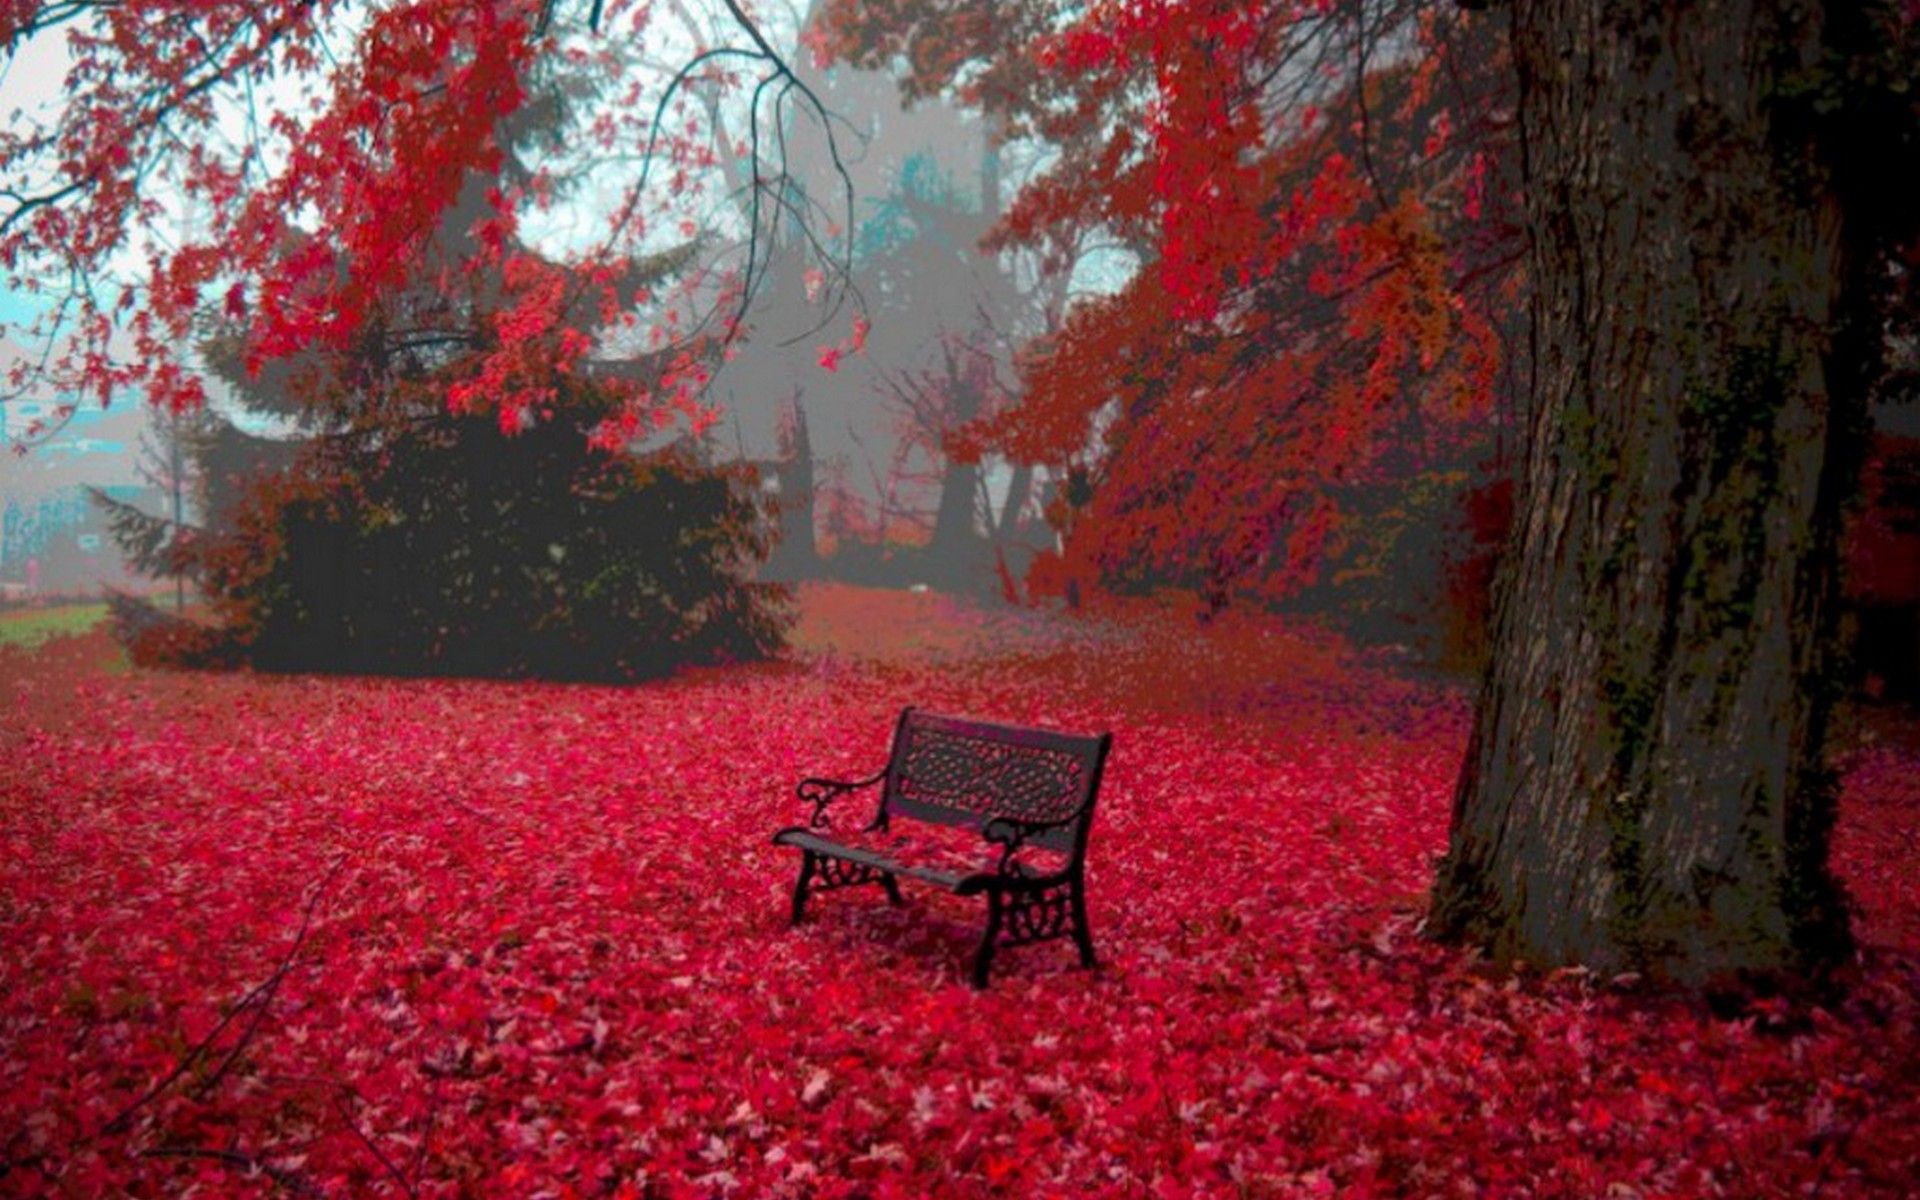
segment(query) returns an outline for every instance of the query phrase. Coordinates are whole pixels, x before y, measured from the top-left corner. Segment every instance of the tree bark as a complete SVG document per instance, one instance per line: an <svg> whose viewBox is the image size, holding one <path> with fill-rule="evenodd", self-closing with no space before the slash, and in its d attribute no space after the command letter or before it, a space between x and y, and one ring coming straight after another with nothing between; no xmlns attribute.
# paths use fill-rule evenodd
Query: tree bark
<svg viewBox="0 0 1920 1200"><path fill-rule="evenodd" d="M1864 266L1849 256L1846 215L1792 89L1819 65L1833 31L1817 4L1737 0L1690 3L1518 0L1510 8L1534 291L1525 462L1497 610L1494 647L1455 799L1449 852L1439 869L1429 927L1440 936L1482 944L1497 958L1633 972L1696 988L1797 975L1834 962L1849 950L1846 909L1826 863L1835 792L1826 764L1842 506L1851 491L1877 329L1863 314Z"/></svg>

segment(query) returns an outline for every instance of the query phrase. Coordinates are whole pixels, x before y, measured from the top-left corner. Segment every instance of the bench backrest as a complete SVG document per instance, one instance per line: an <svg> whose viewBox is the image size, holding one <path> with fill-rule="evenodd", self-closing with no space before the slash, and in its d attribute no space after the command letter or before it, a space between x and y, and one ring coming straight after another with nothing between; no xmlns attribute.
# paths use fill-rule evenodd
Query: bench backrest
<svg viewBox="0 0 1920 1200"><path fill-rule="evenodd" d="M898 721L886 778L884 802L886 814L978 829L997 816L1044 823L1078 817L1066 826L1034 835L1030 843L1081 856L1111 735L1080 735L938 715L908 707Z"/></svg>

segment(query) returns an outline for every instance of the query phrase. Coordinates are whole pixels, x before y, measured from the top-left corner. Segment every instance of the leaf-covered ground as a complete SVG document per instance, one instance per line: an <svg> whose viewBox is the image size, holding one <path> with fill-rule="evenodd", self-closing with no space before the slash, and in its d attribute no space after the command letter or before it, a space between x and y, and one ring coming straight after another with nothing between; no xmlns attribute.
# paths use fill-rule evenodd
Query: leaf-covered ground
<svg viewBox="0 0 1920 1200"><path fill-rule="evenodd" d="M1123 615L1098 624L979 614L938 596L813 590L794 660L632 688L104 672L98 635L0 654L0 1193L569 1196L1900 1195L1920 1179L1919 752L1900 737L1852 738L1837 855L1862 909L1863 958L1848 998L1827 1010L1723 1018L1582 975L1499 975L1416 934L1468 715L1460 688L1417 680L1315 633ZM798 815L794 779L878 766L898 707L906 703L1117 734L1091 852L1091 915L1105 967L1083 973L1064 943L1003 952L989 993L963 986L980 907L912 887L902 910L858 891L822 896L799 931L784 921L794 863L767 838Z"/></svg>

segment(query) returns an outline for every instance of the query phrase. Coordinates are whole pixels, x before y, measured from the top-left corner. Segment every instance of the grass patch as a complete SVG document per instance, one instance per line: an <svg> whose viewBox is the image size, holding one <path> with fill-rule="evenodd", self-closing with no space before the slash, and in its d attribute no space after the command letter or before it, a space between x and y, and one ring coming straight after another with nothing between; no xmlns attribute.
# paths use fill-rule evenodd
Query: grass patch
<svg viewBox="0 0 1920 1200"><path fill-rule="evenodd" d="M52 638L88 633L106 619L108 608L104 602L90 602L39 608L26 608L0 613L0 645L34 646Z"/></svg>

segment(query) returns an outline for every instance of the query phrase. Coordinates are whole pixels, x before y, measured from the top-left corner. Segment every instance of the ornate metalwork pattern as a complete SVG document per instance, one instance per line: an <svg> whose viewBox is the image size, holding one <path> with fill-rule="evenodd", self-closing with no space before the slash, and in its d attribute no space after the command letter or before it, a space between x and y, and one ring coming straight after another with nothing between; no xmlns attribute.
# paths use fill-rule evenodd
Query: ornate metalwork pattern
<svg viewBox="0 0 1920 1200"><path fill-rule="evenodd" d="M865 864L821 855L815 855L814 879L811 886L813 890L829 890L838 888L858 886L880 882L886 873Z"/></svg>
<svg viewBox="0 0 1920 1200"><path fill-rule="evenodd" d="M1067 934L1072 924L1071 890L1063 886L1037 892L1012 892L1004 903L1002 945L1018 945L1061 937Z"/></svg>
<svg viewBox="0 0 1920 1200"><path fill-rule="evenodd" d="M895 783L896 795L913 802L973 813L985 818L1006 816L1033 823L1053 823L1073 817L1085 801L1087 766L1082 757L1062 750L1018 744L941 729L909 725L904 734L908 743L899 758Z"/></svg>
<svg viewBox="0 0 1920 1200"><path fill-rule="evenodd" d="M884 771L856 782L820 778L806 778L796 786L796 794L802 800L812 804L815 808L808 824L811 828L825 830L831 825L826 808L840 796L876 783L886 775Z"/></svg>

